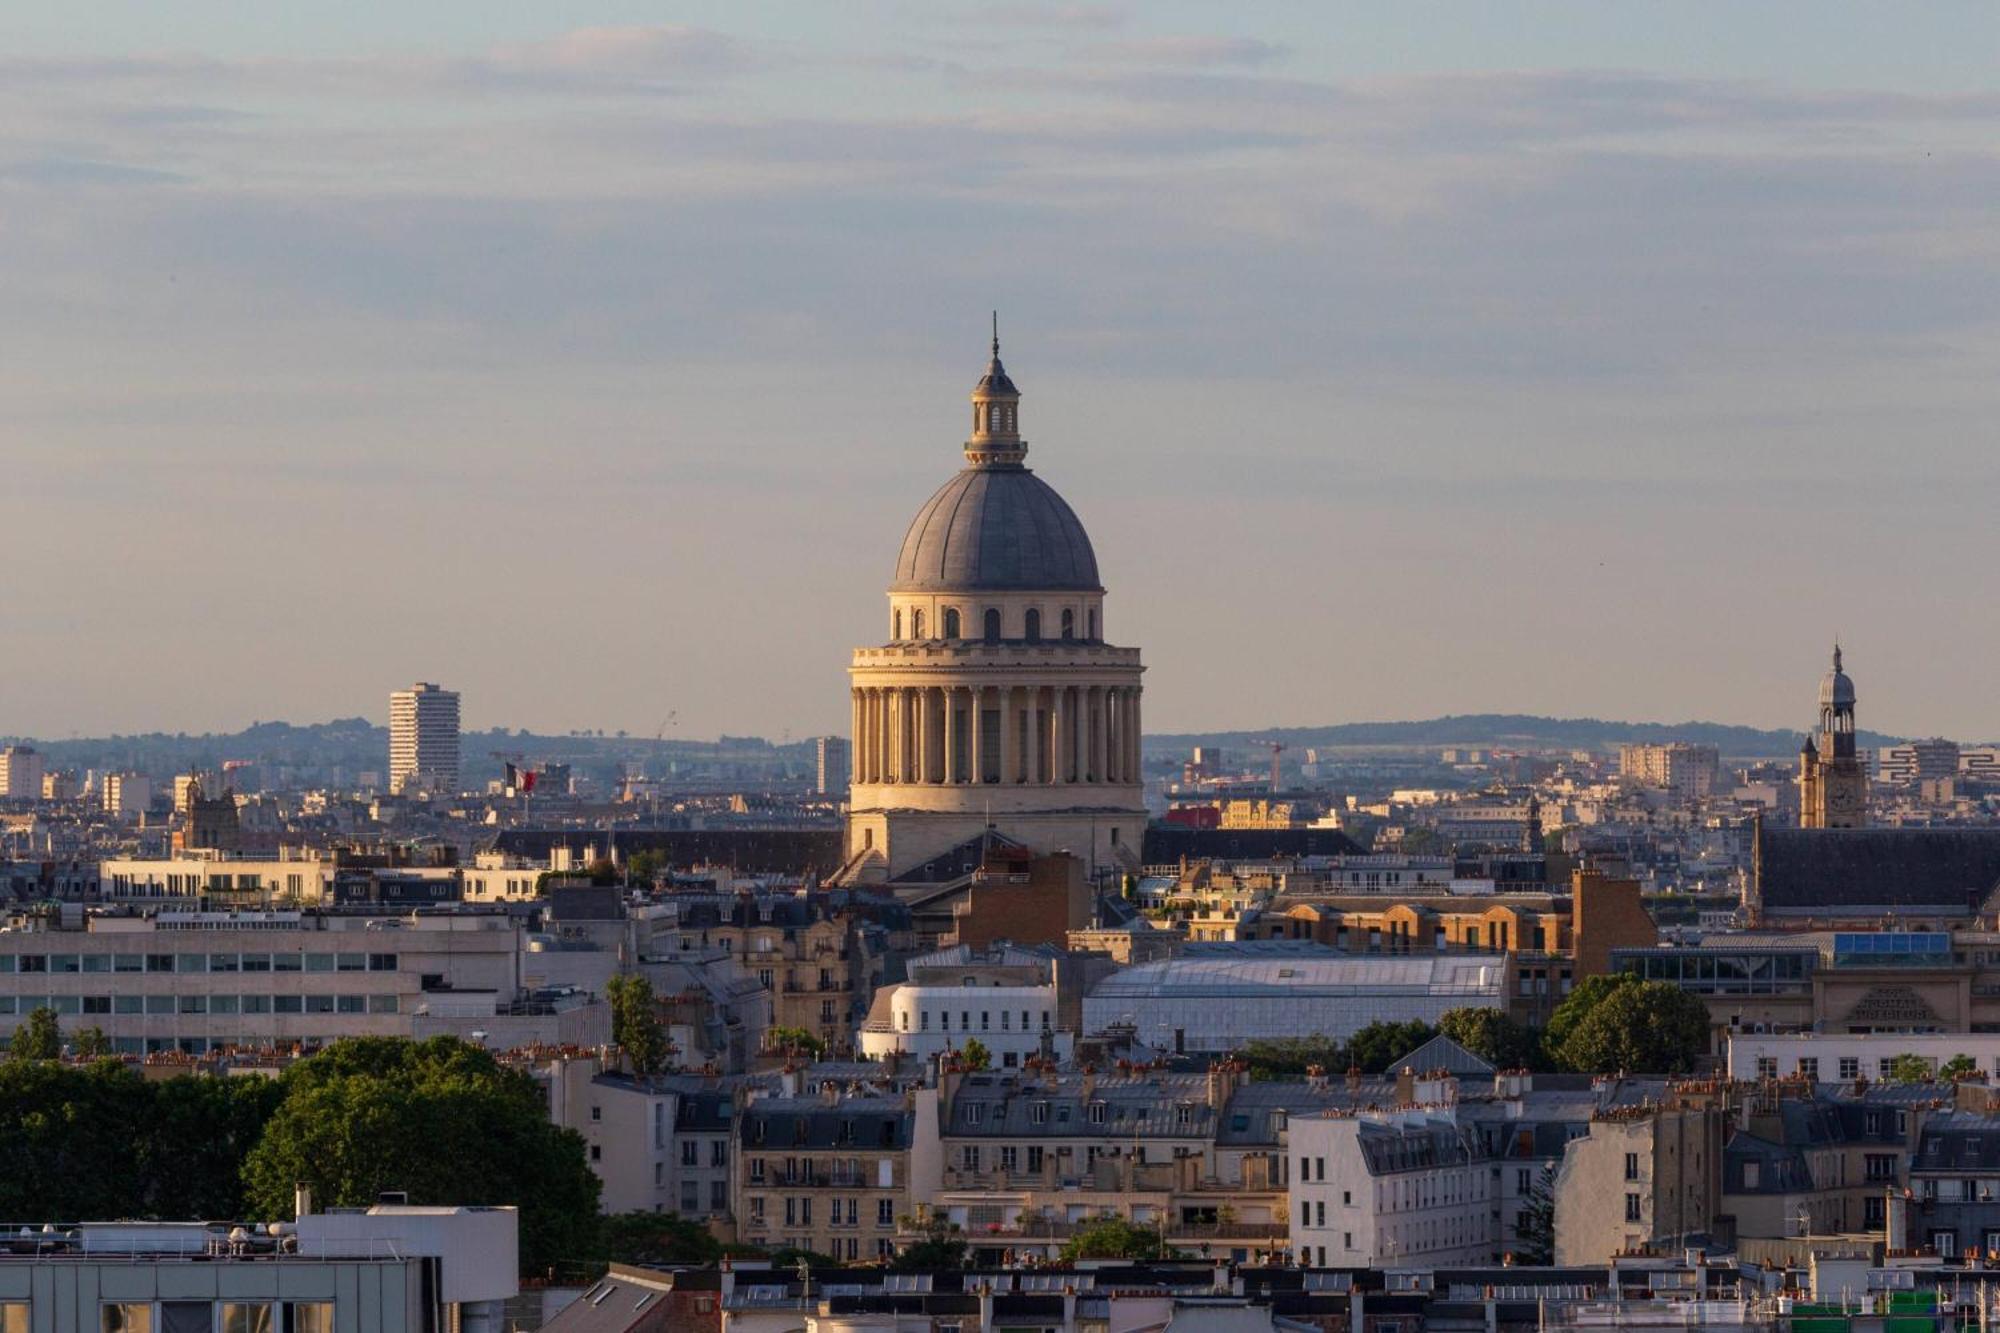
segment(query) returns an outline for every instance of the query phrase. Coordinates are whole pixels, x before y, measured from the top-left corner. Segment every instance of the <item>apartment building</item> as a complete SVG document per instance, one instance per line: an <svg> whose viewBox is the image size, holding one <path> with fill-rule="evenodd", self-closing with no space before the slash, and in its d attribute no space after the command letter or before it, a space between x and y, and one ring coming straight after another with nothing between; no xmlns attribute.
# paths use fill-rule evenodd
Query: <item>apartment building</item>
<svg viewBox="0 0 2000 1333"><path fill-rule="evenodd" d="M1287 1245L1281 1152L1261 1134L1272 1122L1246 1108L1233 1117L1226 1110L1239 1089L1240 1071L1219 1066L1204 1076L1142 1070L1107 1078L1080 1071L1061 1072L1039 1063L1018 1073L960 1073L947 1066L943 1084L942 1181L934 1195L919 1202L923 1217L957 1226L978 1255L1055 1258L1077 1230L1104 1216L1158 1229L1169 1245L1242 1258L1275 1256ZM1221 1143L1229 1125L1238 1125L1233 1142ZM915 1239L923 1225L915 1221L904 1239ZM1285 1087L1304 1096L1303 1084Z"/></svg>
<svg viewBox="0 0 2000 1333"><path fill-rule="evenodd" d="M1725 1106L1705 1091L1662 1104L1611 1105L1592 1114L1587 1134L1568 1144L1555 1180L1555 1262L1559 1265L1598 1264L1651 1247L1679 1248L1685 1243L1714 1235L1721 1210L1723 1146L1729 1123Z"/></svg>
<svg viewBox="0 0 2000 1333"><path fill-rule="evenodd" d="M1719 770L1719 752L1715 746L1674 742L1662 744L1628 744L1620 746L1619 775L1644 785L1668 790L1677 800L1690 801L1706 799L1715 791Z"/></svg>
<svg viewBox="0 0 2000 1333"><path fill-rule="evenodd" d="M1334 1112L1294 1119L1290 1125L1292 1235L1299 1258L1319 1266L1434 1267L1497 1261L1496 1233L1490 1218L1494 1175L1480 1142L1446 1101L1426 1105L1376 1112ZM1442 1087L1420 1084L1418 1098L1442 1096Z"/></svg>
<svg viewBox="0 0 2000 1333"><path fill-rule="evenodd" d="M737 1115L734 1190L737 1234L744 1242L769 1248L796 1247L846 1260L885 1259L895 1252L898 1218L910 1213L916 1200L929 1198L939 1178L936 1092L919 1088L906 1097L843 1096L835 1089L816 1096L764 1097L752 1101Z"/></svg>
<svg viewBox="0 0 2000 1333"><path fill-rule="evenodd" d="M459 694L432 683L418 682L411 689L392 692L390 703L390 793L396 795L423 793L454 795L461 791L460 772L461 723Z"/></svg>
<svg viewBox="0 0 2000 1333"><path fill-rule="evenodd" d="M42 755L31 747L22 745L0 746L0 799L35 801L42 798L45 773L45 765Z"/></svg>
<svg viewBox="0 0 2000 1333"><path fill-rule="evenodd" d="M746 893L742 894L674 894L668 903L672 915L653 923L648 957L662 959L719 953L756 978L772 995L772 1025L805 1030L834 1049L851 1045L855 1024L882 979L883 965L855 914L834 910L823 898L802 894Z"/></svg>
<svg viewBox="0 0 2000 1333"><path fill-rule="evenodd" d="M735 1105L745 1080L671 1074L643 1078L607 1068L598 1056L563 1055L531 1068L548 1085L551 1121L576 1132L585 1140L588 1161L601 1183L600 1209L609 1214L629 1212L672 1212L694 1220L724 1222L730 1217Z"/></svg>

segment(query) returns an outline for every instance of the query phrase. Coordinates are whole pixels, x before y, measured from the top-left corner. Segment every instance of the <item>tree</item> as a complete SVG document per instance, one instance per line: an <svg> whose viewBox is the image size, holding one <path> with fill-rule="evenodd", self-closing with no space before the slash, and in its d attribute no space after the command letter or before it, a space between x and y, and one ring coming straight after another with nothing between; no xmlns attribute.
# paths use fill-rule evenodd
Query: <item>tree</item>
<svg viewBox="0 0 2000 1333"><path fill-rule="evenodd" d="M1943 1077L1943 1071L1939 1070L1934 1074L1930 1062L1923 1057L1915 1054L1906 1053L1892 1058L1887 1076L1889 1081L1904 1083L1923 1083L1932 1081L1934 1077Z"/></svg>
<svg viewBox="0 0 2000 1333"><path fill-rule="evenodd" d="M770 1252L768 1259L773 1269L794 1269L802 1262L809 1268L837 1268L841 1266L841 1261L821 1253L797 1246L785 1246Z"/></svg>
<svg viewBox="0 0 2000 1333"><path fill-rule="evenodd" d="M1556 1053L1560 1064L1574 1072L1599 1073L1619 1070L1636 1073L1678 1074L1691 1072L1708 1048L1711 1022L1707 1007L1699 998L1668 982L1637 982L1615 988L1598 1003L1571 1032Z"/></svg>
<svg viewBox="0 0 2000 1333"><path fill-rule="evenodd" d="M113 1043L101 1027L93 1026L75 1032L72 1042L73 1053L82 1058L89 1059L103 1058L113 1055Z"/></svg>
<svg viewBox="0 0 2000 1333"><path fill-rule="evenodd" d="M27 1020L15 1029L9 1050L10 1058L20 1061L50 1061L60 1059L63 1043L57 1017L53 1009L43 1006L32 1011Z"/></svg>
<svg viewBox="0 0 2000 1333"><path fill-rule="evenodd" d="M990 1050L978 1038L970 1038L958 1051L958 1059L965 1069L972 1072L986 1071L991 1067L992 1059Z"/></svg>
<svg viewBox="0 0 2000 1333"><path fill-rule="evenodd" d="M775 1026L767 1030L765 1041L767 1049L780 1051L793 1055L804 1054L816 1059L824 1053L825 1043L818 1037L803 1028L794 1026Z"/></svg>
<svg viewBox="0 0 2000 1333"><path fill-rule="evenodd" d="M923 1238L908 1245L893 1257L889 1266L895 1271L911 1272L952 1270L965 1267L967 1244L944 1219L933 1216L925 1222Z"/></svg>
<svg viewBox="0 0 2000 1333"><path fill-rule="evenodd" d="M606 1216L601 1223L601 1242L605 1259L610 1262L645 1265L677 1264L712 1265L721 1259L724 1247L703 1224L673 1213L630 1212Z"/></svg>
<svg viewBox="0 0 2000 1333"><path fill-rule="evenodd" d="M1969 1056L1960 1052L1939 1067L1937 1078L1941 1081L1954 1081L1961 1077L1977 1073L1977 1063Z"/></svg>
<svg viewBox="0 0 2000 1333"><path fill-rule="evenodd" d="M1437 1035L1437 1030L1419 1019L1402 1022L1377 1021L1358 1030L1349 1041L1347 1049L1347 1063L1359 1067L1363 1073L1378 1074L1388 1071L1391 1065Z"/></svg>
<svg viewBox="0 0 2000 1333"><path fill-rule="evenodd" d="M1590 975L1577 982L1570 993L1551 1015L1544 1032L1544 1047L1551 1055L1560 1050L1569 1037L1592 1010L1613 992L1627 985L1637 984L1638 979L1633 973L1622 973Z"/></svg>
<svg viewBox="0 0 2000 1333"><path fill-rule="evenodd" d="M285 1091L279 1079L263 1077L220 1077L208 1074L194 1074L148 1083L151 1105L147 1127L138 1144L137 1215L170 1218L232 1218L246 1216L241 1166L283 1100Z"/></svg>
<svg viewBox="0 0 2000 1333"><path fill-rule="evenodd" d="M650 981L641 975L623 975L612 977L605 987L611 1010L613 1040L622 1050L634 1074L644 1078L662 1072L668 1065L672 1049Z"/></svg>
<svg viewBox="0 0 2000 1333"><path fill-rule="evenodd" d="M1439 1020L1439 1032L1500 1069L1532 1068L1541 1063L1541 1039L1538 1030L1515 1022L1498 1008L1465 1007L1447 1011Z"/></svg>
<svg viewBox="0 0 2000 1333"><path fill-rule="evenodd" d="M1156 1228L1135 1223L1122 1217L1103 1217L1080 1224L1061 1250L1061 1259L1067 1263L1080 1259L1112 1259L1157 1260L1174 1257Z"/></svg>
<svg viewBox="0 0 2000 1333"><path fill-rule="evenodd" d="M265 1219L290 1217L295 1183L306 1183L327 1207L371 1204L382 1190L405 1190L414 1204L516 1205L520 1210L520 1258L523 1272L542 1274L561 1264L587 1265L596 1251L598 1180L588 1166L581 1137L548 1122L544 1093L529 1074L503 1067L485 1050L446 1036L416 1042L386 1038L346 1039L291 1067L282 1078L285 1098L241 1167L248 1208Z"/></svg>
<svg viewBox="0 0 2000 1333"><path fill-rule="evenodd" d="M1517 1265L1546 1266L1554 1262L1554 1235L1556 1167L1548 1164L1531 1188L1517 1219L1514 1254Z"/></svg>
<svg viewBox="0 0 2000 1333"><path fill-rule="evenodd" d="M1246 1064L1252 1081L1274 1081L1303 1078L1309 1069L1316 1066L1324 1070L1345 1072L1344 1050L1336 1040L1320 1032L1305 1036L1256 1039L1245 1044L1235 1055Z"/></svg>

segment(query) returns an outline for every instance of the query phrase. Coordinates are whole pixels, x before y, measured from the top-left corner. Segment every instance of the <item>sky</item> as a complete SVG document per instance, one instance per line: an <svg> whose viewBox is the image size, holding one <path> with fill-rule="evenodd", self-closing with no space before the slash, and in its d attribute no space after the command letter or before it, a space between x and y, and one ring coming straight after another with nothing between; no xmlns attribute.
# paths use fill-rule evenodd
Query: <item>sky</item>
<svg viewBox="0 0 2000 1333"><path fill-rule="evenodd" d="M1145 649L1148 728L1179 731L1508 712L1806 728L1832 638L1842 639L1864 726L1898 734L1997 736L1994 502L2000 495L2000 9L1984 3L1061 3L609 3L113 0L79 6L7 2L0 20L0 735L233 730L254 720L386 716L389 690L426 678L463 691L466 725L799 737L846 727L848 653L887 636L886 585L906 523L955 468L996 307L1033 465L1083 517L1108 587L1107 637Z"/></svg>

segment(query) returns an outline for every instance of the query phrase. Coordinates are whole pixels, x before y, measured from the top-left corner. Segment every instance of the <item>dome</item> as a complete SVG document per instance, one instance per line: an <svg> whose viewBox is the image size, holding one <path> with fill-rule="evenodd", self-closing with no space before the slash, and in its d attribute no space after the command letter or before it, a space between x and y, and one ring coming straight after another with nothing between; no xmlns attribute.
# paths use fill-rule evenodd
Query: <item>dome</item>
<svg viewBox="0 0 2000 1333"><path fill-rule="evenodd" d="M1833 706L1844 706L1851 707L1857 702L1854 687L1850 678L1845 675L1841 667L1841 653L1837 646L1834 651L1832 667L1822 679L1819 694L1819 701L1822 707Z"/></svg>
<svg viewBox="0 0 2000 1333"><path fill-rule="evenodd" d="M899 555L890 592L977 591L981 590L1102 591L1093 549L1079 518L1059 494L1025 467L970 467L953 476L922 508L908 530Z"/></svg>

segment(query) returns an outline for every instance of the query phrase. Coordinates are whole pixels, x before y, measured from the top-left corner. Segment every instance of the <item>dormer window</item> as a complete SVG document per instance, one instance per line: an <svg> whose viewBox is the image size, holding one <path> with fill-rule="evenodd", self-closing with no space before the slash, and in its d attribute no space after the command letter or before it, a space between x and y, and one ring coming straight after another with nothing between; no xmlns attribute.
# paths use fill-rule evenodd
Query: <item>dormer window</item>
<svg viewBox="0 0 2000 1333"><path fill-rule="evenodd" d="M1094 1124L1102 1124L1106 1122L1106 1103L1099 1101L1092 1101L1088 1107L1088 1120Z"/></svg>

